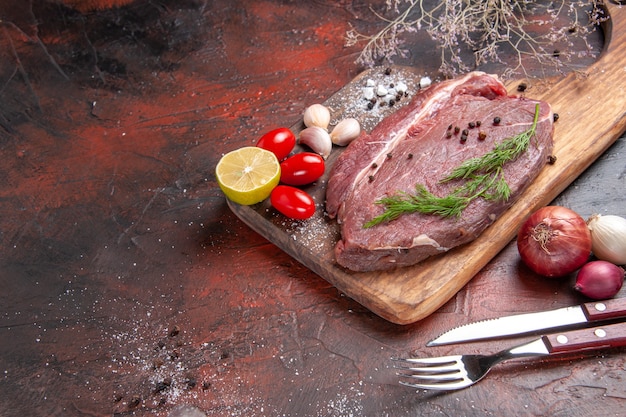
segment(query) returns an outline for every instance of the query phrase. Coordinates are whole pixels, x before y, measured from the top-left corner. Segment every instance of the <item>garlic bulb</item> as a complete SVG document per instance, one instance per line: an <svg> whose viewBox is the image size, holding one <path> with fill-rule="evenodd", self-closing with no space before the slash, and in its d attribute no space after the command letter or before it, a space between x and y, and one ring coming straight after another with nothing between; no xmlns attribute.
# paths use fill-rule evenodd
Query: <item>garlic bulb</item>
<svg viewBox="0 0 626 417"><path fill-rule="evenodd" d="M332 142L329 134L324 128L317 126L312 126L306 128L300 132L299 143L307 146L320 155L325 159L327 159L332 149Z"/></svg>
<svg viewBox="0 0 626 417"><path fill-rule="evenodd" d="M587 220L588 227L591 233L593 254L599 259L611 262L617 265L626 265L626 219L613 215L605 215L595 214Z"/></svg>
<svg viewBox="0 0 626 417"><path fill-rule="evenodd" d="M305 110L303 118L305 126L309 127L316 126L320 127L326 130L330 122L330 112L328 108L321 104L313 104Z"/></svg>
<svg viewBox="0 0 626 417"><path fill-rule="evenodd" d="M360 133L360 124L356 119L352 118L346 118L341 121L335 126L330 135L331 141L335 144L341 146L345 146L358 137Z"/></svg>

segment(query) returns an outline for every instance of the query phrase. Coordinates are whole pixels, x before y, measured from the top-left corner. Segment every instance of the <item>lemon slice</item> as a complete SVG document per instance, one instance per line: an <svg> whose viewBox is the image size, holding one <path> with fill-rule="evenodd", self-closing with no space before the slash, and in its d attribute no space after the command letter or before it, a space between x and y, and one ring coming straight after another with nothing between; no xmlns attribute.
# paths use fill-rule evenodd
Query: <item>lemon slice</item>
<svg viewBox="0 0 626 417"><path fill-rule="evenodd" d="M280 178L280 163L273 153L259 147L244 147L225 154L216 165L216 177L219 185L224 194L232 201L242 205L250 205L258 203L269 197L273 189L278 185Z"/></svg>

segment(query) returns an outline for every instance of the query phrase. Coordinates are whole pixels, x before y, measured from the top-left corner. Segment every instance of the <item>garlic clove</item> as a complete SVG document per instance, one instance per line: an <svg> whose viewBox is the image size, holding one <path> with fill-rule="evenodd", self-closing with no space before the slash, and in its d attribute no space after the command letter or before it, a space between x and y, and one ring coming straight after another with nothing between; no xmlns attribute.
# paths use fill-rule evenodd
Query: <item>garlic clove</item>
<svg viewBox="0 0 626 417"><path fill-rule="evenodd" d="M361 131L359 122L353 118L346 118L341 121L335 126L330 135L331 141L335 144L341 146L345 146L358 137Z"/></svg>
<svg viewBox="0 0 626 417"><path fill-rule="evenodd" d="M329 133L324 128L317 126L312 126L304 129L300 132L299 143L306 145L325 159L327 159L332 149L332 142Z"/></svg>
<svg viewBox="0 0 626 417"><path fill-rule="evenodd" d="M321 104L313 104L305 110L303 118L305 126L309 127L316 126L327 129L330 122L330 113L329 109L325 106Z"/></svg>

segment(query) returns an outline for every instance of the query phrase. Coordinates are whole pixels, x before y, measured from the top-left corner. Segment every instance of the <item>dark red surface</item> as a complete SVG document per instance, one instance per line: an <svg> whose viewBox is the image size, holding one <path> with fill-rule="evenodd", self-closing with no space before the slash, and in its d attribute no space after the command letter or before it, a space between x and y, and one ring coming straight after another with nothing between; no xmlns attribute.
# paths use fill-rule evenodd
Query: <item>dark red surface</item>
<svg viewBox="0 0 626 417"><path fill-rule="evenodd" d="M445 306L427 319L410 326L395 326L371 314L248 228L230 212L213 176L214 166L224 152L253 143L267 130L296 123L307 105L325 100L362 70L354 62L360 48L342 46L350 23L370 32L381 25L365 2L297 1L137 1L124 8L81 13L53 2L6 0L0 6L0 278L3 287L0 293L0 415L5 416L167 416L176 405L190 404L209 416L422 416L548 415L557 416L620 415L626 398L624 350L618 350L555 361L504 363L479 384L464 391L442 394L413 391L398 385L389 357L416 353L427 355L496 350L518 340L425 348L425 343L446 329L466 322L516 312L533 311L585 301L571 291L571 281L539 279L520 264L514 243L510 245ZM625 215L626 143L623 137L556 201L587 216L595 212ZM409 57L396 63L420 66L435 76L437 52L424 40L413 45Z"/></svg>

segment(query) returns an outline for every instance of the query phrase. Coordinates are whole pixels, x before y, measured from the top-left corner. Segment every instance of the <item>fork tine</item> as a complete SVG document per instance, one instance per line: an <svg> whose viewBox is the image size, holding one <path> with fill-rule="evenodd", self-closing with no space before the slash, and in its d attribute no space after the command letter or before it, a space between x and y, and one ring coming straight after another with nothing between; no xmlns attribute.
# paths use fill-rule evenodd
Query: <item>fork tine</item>
<svg viewBox="0 0 626 417"><path fill-rule="evenodd" d="M411 379L427 381L438 382L442 382L453 381L457 380L462 379L468 374L462 369L455 368L455 369L440 373L397 373L398 376L407 378Z"/></svg>
<svg viewBox="0 0 626 417"><path fill-rule="evenodd" d="M394 360L407 366L399 366L395 368L406 370L410 370L414 372L425 373L439 373L457 371L461 368L463 368L462 360L462 356L458 355L453 356L428 358L417 358L395 359Z"/></svg>
<svg viewBox="0 0 626 417"><path fill-rule="evenodd" d="M461 363L462 355L453 355L451 356L436 357L420 358L393 358L394 361L402 363L403 362L407 365L422 365L425 367L429 367L436 368L449 365Z"/></svg>
<svg viewBox="0 0 626 417"><path fill-rule="evenodd" d="M403 381L399 381L400 384L406 386L419 389L432 390L446 391L462 389L467 387L473 384L472 380L466 379L460 379L455 382L449 382L437 384L417 383L407 382Z"/></svg>
<svg viewBox="0 0 626 417"><path fill-rule="evenodd" d="M433 357L417 358L413 357L407 358L399 358L393 359L401 362L416 363L420 363L436 365L441 364L459 361L463 355L452 355L450 356Z"/></svg>

